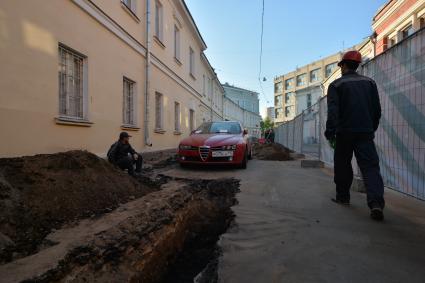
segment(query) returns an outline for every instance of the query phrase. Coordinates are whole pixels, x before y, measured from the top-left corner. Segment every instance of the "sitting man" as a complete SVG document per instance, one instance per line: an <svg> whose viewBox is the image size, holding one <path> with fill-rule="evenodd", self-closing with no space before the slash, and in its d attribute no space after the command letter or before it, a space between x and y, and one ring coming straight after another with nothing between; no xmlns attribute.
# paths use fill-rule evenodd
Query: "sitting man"
<svg viewBox="0 0 425 283"><path fill-rule="evenodd" d="M132 147L129 142L130 135L126 132L121 132L119 136L119 140L113 144L109 150L107 155L109 161L123 170L127 169L129 174L133 176L136 173L140 173L142 168L142 156L135 151ZM134 170L134 164L136 164L136 170Z"/></svg>

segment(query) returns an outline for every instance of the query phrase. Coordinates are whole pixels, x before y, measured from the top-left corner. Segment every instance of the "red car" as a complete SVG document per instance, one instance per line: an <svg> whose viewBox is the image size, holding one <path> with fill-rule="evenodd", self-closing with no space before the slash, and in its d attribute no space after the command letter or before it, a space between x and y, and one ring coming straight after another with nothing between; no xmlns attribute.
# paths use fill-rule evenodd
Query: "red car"
<svg viewBox="0 0 425 283"><path fill-rule="evenodd" d="M204 123L188 137L180 142L178 153L179 162L183 166L187 164L225 164L236 165L242 168L246 168L248 159L251 159L252 153L251 143L249 141L247 131L242 129L240 122L226 121L208 122Z"/></svg>

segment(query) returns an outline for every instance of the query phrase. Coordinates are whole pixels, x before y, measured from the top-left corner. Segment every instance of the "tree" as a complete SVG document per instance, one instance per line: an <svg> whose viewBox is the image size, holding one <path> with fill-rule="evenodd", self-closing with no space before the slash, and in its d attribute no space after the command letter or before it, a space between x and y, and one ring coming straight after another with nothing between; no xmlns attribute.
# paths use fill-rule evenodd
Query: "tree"
<svg viewBox="0 0 425 283"><path fill-rule="evenodd" d="M274 128L274 122L271 121L269 117L267 117L262 121L260 123L260 127L262 131L263 132L268 129Z"/></svg>

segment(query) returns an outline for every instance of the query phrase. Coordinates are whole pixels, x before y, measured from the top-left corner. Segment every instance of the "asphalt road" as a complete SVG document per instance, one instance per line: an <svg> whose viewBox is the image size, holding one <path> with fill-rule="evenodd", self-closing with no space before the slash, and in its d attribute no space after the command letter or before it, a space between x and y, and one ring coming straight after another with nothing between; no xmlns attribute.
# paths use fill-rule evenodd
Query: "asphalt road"
<svg viewBox="0 0 425 283"><path fill-rule="evenodd" d="M387 207L385 211L386 220L382 223L376 223L369 218L365 195L360 193L353 193L351 207L343 207L329 201L334 193L331 171L324 169L302 169L298 161L286 162L258 161L254 160L249 163L247 170L171 169L165 174L183 177L187 176L207 178L234 177L241 179L241 191L238 195L239 204L234 207L236 225L223 235L219 243L223 252L219 262L219 282L410 282L425 282L425 203L389 190L386 191Z"/></svg>

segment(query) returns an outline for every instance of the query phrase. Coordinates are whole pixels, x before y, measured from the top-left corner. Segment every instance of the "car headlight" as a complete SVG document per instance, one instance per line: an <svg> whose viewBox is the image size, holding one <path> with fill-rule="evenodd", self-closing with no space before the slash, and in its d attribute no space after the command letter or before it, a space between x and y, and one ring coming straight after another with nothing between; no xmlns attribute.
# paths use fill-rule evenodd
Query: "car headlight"
<svg viewBox="0 0 425 283"><path fill-rule="evenodd" d="M191 150L192 148L192 146L188 145L181 145L178 147L182 150Z"/></svg>
<svg viewBox="0 0 425 283"><path fill-rule="evenodd" d="M227 146L222 146L222 149L225 150L236 150L236 147L238 146L234 145L225 145Z"/></svg>

